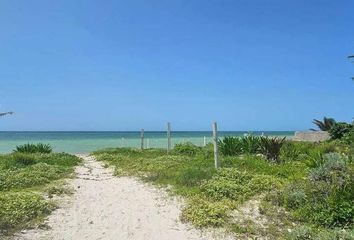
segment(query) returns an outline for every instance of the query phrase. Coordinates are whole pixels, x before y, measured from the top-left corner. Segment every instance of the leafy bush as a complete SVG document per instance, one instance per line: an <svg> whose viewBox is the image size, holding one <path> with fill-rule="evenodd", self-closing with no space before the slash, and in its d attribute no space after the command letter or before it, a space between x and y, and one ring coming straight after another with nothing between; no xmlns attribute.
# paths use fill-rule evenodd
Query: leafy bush
<svg viewBox="0 0 354 240"><path fill-rule="evenodd" d="M302 186L294 185L289 185L285 190L284 199L283 204L289 209L296 209L298 208L307 201L306 196L307 198L305 191L300 187Z"/></svg>
<svg viewBox="0 0 354 240"><path fill-rule="evenodd" d="M190 142L186 142L184 143L180 143L175 145L173 151L175 154L179 154L191 156L195 156L196 155L199 150L200 152L200 147L197 146Z"/></svg>
<svg viewBox="0 0 354 240"><path fill-rule="evenodd" d="M342 156L337 153L331 153L324 155L324 163L320 166L312 170L310 174L310 179L313 181L321 181L325 183L334 187L339 188L346 187L346 184L352 180L351 172Z"/></svg>
<svg viewBox="0 0 354 240"><path fill-rule="evenodd" d="M315 168L321 165L324 161L323 156L328 153L335 152L345 153L348 154L348 147L340 142L336 141L323 142L317 143L304 142L292 141L285 141L281 149L280 159L283 161L300 161L305 162L307 166L311 168Z"/></svg>
<svg viewBox="0 0 354 240"><path fill-rule="evenodd" d="M324 163L316 168L312 169L308 179L298 181L289 185L283 192L282 195L283 200L277 201L283 203L287 208L295 210L295 216L313 223L327 227L338 227L349 226L353 224L354 210L354 176L352 167L346 162L340 154L334 153L324 155Z"/></svg>
<svg viewBox="0 0 354 240"><path fill-rule="evenodd" d="M222 169L218 170L216 174L209 180L204 183L201 187L202 191L208 196L216 200L220 200L224 198L240 201L246 200L251 197L264 191L270 190L279 184L279 180L278 180L271 176L254 174L250 174L246 172L241 172L235 169L230 168L226 169Z"/></svg>
<svg viewBox="0 0 354 240"><path fill-rule="evenodd" d="M234 156L242 153L242 141L240 138L236 137L225 136L222 140L219 141L219 148L221 153L225 156Z"/></svg>
<svg viewBox="0 0 354 240"><path fill-rule="evenodd" d="M276 138L278 137L271 138L265 137L261 137L260 152L266 156L267 160L277 163L279 163L279 161L280 151L283 145L286 138Z"/></svg>
<svg viewBox="0 0 354 240"><path fill-rule="evenodd" d="M23 145L17 146L16 145L16 150L15 148L14 152L29 153L51 153L52 151L52 147L48 144L39 143L35 144L28 143Z"/></svg>
<svg viewBox="0 0 354 240"><path fill-rule="evenodd" d="M40 196L36 194L30 193L24 193L22 192L18 193L14 192L2 193L0 191L0 233L9 229L19 227L19 225L28 225L30 221L34 219L42 216L49 213L53 208L53 204L46 201Z"/></svg>
<svg viewBox="0 0 354 240"><path fill-rule="evenodd" d="M337 122L339 123L335 123L329 131L329 133L331 137L332 140L339 139L341 139L343 136L351 131L353 127L353 125L348 123L342 122Z"/></svg>
<svg viewBox="0 0 354 240"><path fill-rule="evenodd" d="M205 199L201 198L194 198L187 206L187 207L183 209L181 217L183 221L190 221L194 225L198 227L213 226L220 226L224 224L227 217L227 208L225 204L221 202L211 202Z"/></svg>
<svg viewBox="0 0 354 240"><path fill-rule="evenodd" d="M354 144L354 127L352 127L350 131L345 133L343 136L341 140L345 143L348 144Z"/></svg>
<svg viewBox="0 0 354 240"><path fill-rule="evenodd" d="M325 161L324 155L328 153L335 152L336 150L335 146L331 143L328 143L324 142L322 143L316 144L311 148L309 149L307 153L306 162L309 167L314 168L318 167L324 163Z"/></svg>

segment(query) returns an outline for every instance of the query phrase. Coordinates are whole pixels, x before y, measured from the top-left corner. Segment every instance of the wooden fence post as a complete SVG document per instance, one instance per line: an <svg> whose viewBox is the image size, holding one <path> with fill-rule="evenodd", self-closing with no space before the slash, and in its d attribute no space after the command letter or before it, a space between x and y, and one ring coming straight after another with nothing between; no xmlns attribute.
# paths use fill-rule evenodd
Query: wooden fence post
<svg viewBox="0 0 354 240"><path fill-rule="evenodd" d="M144 129L141 129L141 150L145 149L144 148Z"/></svg>
<svg viewBox="0 0 354 240"><path fill-rule="evenodd" d="M219 167L218 150L218 141L217 128L217 124L215 121L212 126L213 131L213 135L214 151L214 158L215 168L218 168Z"/></svg>
<svg viewBox="0 0 354 240"><path fill-rule="evenodd" d="M167 152L169 153L171 149L171 125L169 121L167 124Z"/></svg>

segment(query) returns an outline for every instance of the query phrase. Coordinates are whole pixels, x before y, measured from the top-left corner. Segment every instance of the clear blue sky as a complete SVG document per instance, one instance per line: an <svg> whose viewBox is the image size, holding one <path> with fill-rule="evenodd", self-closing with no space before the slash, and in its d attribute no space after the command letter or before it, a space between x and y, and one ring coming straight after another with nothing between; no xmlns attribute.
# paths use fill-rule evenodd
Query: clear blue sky
<svg viewBox="0 0 354 240"><path fill-rule="evenodd" d="M354 52L354 0L335 1L331 0L188 0L149 1L87 0L35 1L0 0L0 111L12 110L17 114L0 119L0 130L138 130L143 127L147 130L163 130L167 121L171 121L174 130L210 130L212 121L218 121L220 130L297 130L310 128L312 119L330 116L343 121L350 121L354 115L354 82L350 80L354 73L354 65L346 57Z"/></svg>

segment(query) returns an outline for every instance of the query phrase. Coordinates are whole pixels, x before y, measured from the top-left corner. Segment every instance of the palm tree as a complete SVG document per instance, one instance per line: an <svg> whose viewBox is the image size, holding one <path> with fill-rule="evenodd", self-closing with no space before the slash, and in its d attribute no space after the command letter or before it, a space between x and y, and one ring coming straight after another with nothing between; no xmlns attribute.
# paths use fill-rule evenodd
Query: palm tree
<svg viewBox="0 0 354 240"><path fill-rule="evenodd" d="M333 118L328 118L324 117L322 121L315 119L313 120L313 124L314 124L322 131L328 131L333 127L336 122ZM311 129L311 130L316 131L315 129Z"/></svg>
<svg viewBox="0 0 354 240"><path fill-rule="evenodd" d="M0 117L7 115L10 115L14 113L14 112L9 111L11 112L6 112L0 113Z"/></svg>

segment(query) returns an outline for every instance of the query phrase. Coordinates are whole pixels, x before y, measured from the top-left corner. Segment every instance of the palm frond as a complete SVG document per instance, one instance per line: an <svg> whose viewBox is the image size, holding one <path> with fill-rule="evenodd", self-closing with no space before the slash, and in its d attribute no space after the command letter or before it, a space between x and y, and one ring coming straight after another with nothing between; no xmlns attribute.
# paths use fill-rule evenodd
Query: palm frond
<svg viewBox="0 0 354 240"><path fill-rule="evenodd" d="M2 116L14 114L14 112L13 112L9 111L11 112L6 112L0 113L0 118Z"/></svg>
<svg viewBox="0 0 354 240"><path fill-rule="evenodd" d="M325 117L324 116L323 121L315 119L314 119L312 123L316 125L321 131L329 131L333 126L336 122L333 118L329 118ZM311 130L313 130L312 128Z"/></svg>

